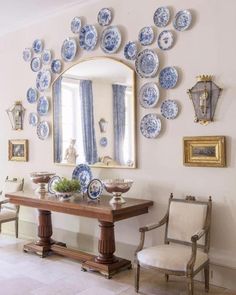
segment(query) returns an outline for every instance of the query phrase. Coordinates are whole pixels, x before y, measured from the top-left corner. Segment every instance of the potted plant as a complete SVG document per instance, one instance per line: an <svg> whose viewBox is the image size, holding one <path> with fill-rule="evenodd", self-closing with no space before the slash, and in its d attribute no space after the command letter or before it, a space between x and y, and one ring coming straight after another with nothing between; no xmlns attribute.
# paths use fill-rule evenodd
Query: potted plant
<svg viewBox="0 0 236 295"><path fill-rule="evenodd" d="M74 193L79 191L81 186L79 180L75 179L71 179L63 178L56 183L55 184L53 188L56 192L57 195L63 198L68 198L72 196L73 194Z"/></svg>

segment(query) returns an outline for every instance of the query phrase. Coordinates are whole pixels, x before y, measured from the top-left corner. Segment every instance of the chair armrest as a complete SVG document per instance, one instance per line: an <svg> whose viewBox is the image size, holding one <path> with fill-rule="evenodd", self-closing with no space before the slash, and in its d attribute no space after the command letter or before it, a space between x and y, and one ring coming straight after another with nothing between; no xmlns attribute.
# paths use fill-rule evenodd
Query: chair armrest
<svg viewBox="0 0 236 295"><path fill-rule="evenodd" d="M166 214L163 219L161 219L158 223L154 224L147 225L143 227L139 228L140 233L141 232L144 232L152 230L157 228L163 225L167 222L168 216L168 214Z"/></svg>
<svg viewBox="0 0 236 295"><path fill-rule="evenodd" d="M191 237L191 241L193 242L197 242L205 233L206 235L207 229L207 228L203 229L202 229L198 231Z"/></svg>

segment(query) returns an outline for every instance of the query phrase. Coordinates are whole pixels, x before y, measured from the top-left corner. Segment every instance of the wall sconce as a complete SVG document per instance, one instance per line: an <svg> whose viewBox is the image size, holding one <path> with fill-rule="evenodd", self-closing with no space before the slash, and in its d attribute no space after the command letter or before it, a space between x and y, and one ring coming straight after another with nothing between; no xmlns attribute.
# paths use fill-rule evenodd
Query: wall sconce
<svg viewBox="0 0 236 295"><path fill-rule="evenodd" d="M98 123L99 123L100 132L103 133L107 132L106 131L107 125L108 122L103 118L101 118Z"/></svg>
<svg viewBox="0 0 236 295"><path fill-rule="evenodd" d="M215 84L212 80L213 77L209 75L201 75L196 77L197 78L197 82L192 88L187 91L191 100L192 100L195 112L195 122L199 122L200 124L207 125L208 123L213 121L213 119L215 111L219 96L220 96L222 89Z"/></svg>
<svg viewBox="0 0 236 295"><path fill-rule="evenodd" d="M23 128L23 123L25 111L25 109L22 104L21 101L16 101L13 106L7 109L6 111L7 113L12 126L12 129L15 130L22 130Z"/></svg>

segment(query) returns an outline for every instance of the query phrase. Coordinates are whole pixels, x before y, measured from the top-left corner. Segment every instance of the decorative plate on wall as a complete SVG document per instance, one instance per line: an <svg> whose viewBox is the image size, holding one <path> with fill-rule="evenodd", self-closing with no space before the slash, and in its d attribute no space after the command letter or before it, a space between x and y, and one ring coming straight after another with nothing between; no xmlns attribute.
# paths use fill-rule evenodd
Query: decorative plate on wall
<svg viewBox="0 0 236 295"><path fill-rule="evenodd" d="M37 106L37 113L41 116L47 115L49 108L49 102L47 97L46 96L42 96L38 99Z"/></svg>
<svg viewBox="0 0 236 295"><path fill-rule="evenodd" d="M40 122L37 126L37 134L39 139L44 140L48 137L50 132L49 123L47 121L44 121Z"/></svg>
<svg viewBox="0 0 236 295"><path fill-rule="evenodd" d="M51 69L53 73L58 74L61 72L62 68L62 64L61 60L57 59L56 59L52 61L51 65Z"/></svg>
<svg viewBox="0 0 236 295"><path fill-rule="evenodd" d="M94 49L97 43L98 38L97 31L95 27L96 26L90 25L86 25L84 26L83 26L80 32L79 39L79 44L81 48L85 50L90 51Z"/></svg>
<svg viewBox="0 0 236 295"><path fill-rule="evenodd" d="M142 118L140 125L140 130L143 136L147 138L156 138L159 134L161 130L161 121L157 114L153 113L149 113Z"/></svg>
<svg viewBox="0 0 236 295"><path fill-rule="evenodd" d="M176 69L177 68L171 67L167 67L162 69L159 75L159 82L161 87L165 89L170 89L175 87L178 80L178 73Z"/></svg>
<svg viewBox="0 0 236 295"><path fill-rule="evenodd" d="M129 42L125 45L124 50L124 57L129 60L135 60L137 56L137 46L135 42Z"/></svg>
<svg viewBox="0 0 236 295"><path fill-rule="evenodd" d="M166 99L168 100L163 101L161 105L161 112L162 116L166 118L167 119L175 119L177 117L178 113L178 106L176 102L177 101Z"/></svg>
<svg viewBox="0 0 236 295"><path fill-rule="evenodd" d="M78 34L80 30L82 22L81 21L80 17L74 17L71 22L71 30L74 34Z"/></svg>
<svg viewBox="0 0 236 295"><path fill-rule="evenodd" d="M173 25L176 30L181 31L187 30L191 24L192 18L191 14L189 10L181 10L176 14L174 19L173 21Z"/></svg>
<svg viewBox="0 0 236 295"><path fill-rule="evenodd" d="M34 41L32 45L32 47L35 53L41 53L43 50L43 41L39 39L38 39L34 40Z"/></svg>
<svg viewBox="0 0 236 295"><path fill-rule="evenodd" d="M103 183L98 179L92 179L88 185L87 190L88 197L93 200L95 200L102 194L103 190Z"/></svg>
<svg viewBox="0 0 236 295"><path fill-rule="evenodd" d="M112 20L112 13L110 9L106 8L102 8L99 12L97 16L97 20L100 25L102 26L106 26L110 24Z"/></svg>
<svg viewBox="0 0 236 295"><path fill-rule="evenodd" d="M157 42L158 46L161 50L167 50L172 48L174 43L174 36L170 30L165 30L163 31L159 34Z"/></svg>
<svg viewBox="0 0 236 295"><path fill-rule="evenodd" d="M25 48L23 52L23 57L24 61L28 62L31 61L32 56L32 52L31 48Z"/></svg>
<svg viewBox="0 0 236 295"><path fill-rule="evenodd" d="M29 115L28 120L30 125L33 126L37 126L38 122L38 115L35 113L31 112Z"/></svg>
<svg viewBox="0 0 236 295"><path fill-rule="evenodd" d="M72 179L76 179L80 181L81 188L81 192L85 193L87 190L88 185L90 182L92 178L92 173L90 167L86 164L78 164L73 171L72 175Z"/></svg>
<svg viewBox="0 0 236 295"><path fill-rule="evenodd" d="M111 26L107 28L102 32L101 40L101 44L100 45L102 50L106 53L111 54L117 52L121 44L121 35L119 30L118 27L114 26Z"/></svg>
<svg viewBox="0 0 236 295"><path fill-rule="evenodd" d="M32 88L32 87L27 90L26 98L27 96L27 101L30 103L34 103L36 102L38 97L38 93L36 88Z"/></svg>
<svg viewBox="0 0 236 295"><path fill-rule="evenodd" d="M44 65L46 65L50 64L50 63L52 59L52 54L50 50L44 50L42 54L42 61Z"/></svg>
<svg viewBox="0 0 236 295"><path fill-rule="evenodd" d="M34 72L38 72L41 68L42 66L41 59L38 57L34 57L31 61L30 67L31 65L31 70Z"/></svg>
<svg viewBox="0 0 236 295"><path fill-rule="evenodd" d="M99 142L102 147L106 147L108 143L107 137L102 137Z"/></svg>
<svg viewBox="0 0 236 295"><path fill-rule="evenodd" d="M63 59L67 62L68 62L72 61L75 57L77 52L77 44L75 39L73 38L69 38L65 39L62 45L61 50L61 55Z"/></svg>
<svg viewBox="0 0 236 295"><path fill-rule="evenodd" d="M139 101L141 106L145 108L150 108L154 107L157 103L159 99L159 90L156 84L152 82L151 82L144 84L141 88L139 94Z"/></svg>
<svg viewBox="0 0 236 295"><path fill-rule="evenodd" d="M139 53L136 59L135 64L136 71L142 79L143 78L150 78L155 77L159 67L159 60L157 55L154 51L149 49L145 49Z"/></svg>
<svg viewBox="0 0 236 295"><path fill-rule="evenodd" d="M138 38L139 41L141 45L145 46L148 45L152 44L154 39L154 32L152 28L153 27L148 26L143 28L142 28L139 33Z"/></svg>
<svg viewBox="0 0 236 295"><path fill-rule="evenodd" d="M165 27L168 23L170 19L170 12L168 8L166 7L159 7L155 12L153 18L154 24L158 27Z"/></svg>
<svg viewBox="0 0 236 295"><path fill-rule="evenodd" d="M39 71L36 78L36 85L37 89L41 92L49 88L49 87L51 83L51 74L50 70L41 70L43 71Z"/></svg>

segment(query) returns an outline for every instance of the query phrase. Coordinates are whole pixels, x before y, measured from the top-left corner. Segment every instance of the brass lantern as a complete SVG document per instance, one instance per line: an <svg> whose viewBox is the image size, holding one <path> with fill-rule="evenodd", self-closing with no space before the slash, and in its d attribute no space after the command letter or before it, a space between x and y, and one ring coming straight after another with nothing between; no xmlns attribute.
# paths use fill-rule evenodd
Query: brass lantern
<svg viewBox="0 0 236 295"><path fill-rule="evenodd" d="M12 106L6 110L7 113L12 126L12 129L15 130L22 130L23 128L23 123L25 111L25 109L22 104L21 101L16 101L13 106Z"/></svg>
<svg viewBox="0 0 236 295"><path fill-rule="evenodd" d="M195 112L195 122L199 122L200 124L207 125L208 123L213 121L213 119L215 111L219 96L220 96L222 89L215 84L212 80L213 77L209 75L199 75L201 76L197 76L197 82L192 88L187 91L191 100L192 100Z"/></svg>

